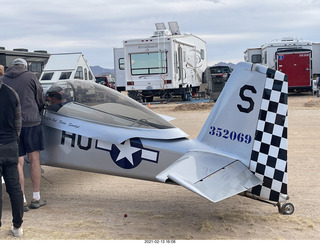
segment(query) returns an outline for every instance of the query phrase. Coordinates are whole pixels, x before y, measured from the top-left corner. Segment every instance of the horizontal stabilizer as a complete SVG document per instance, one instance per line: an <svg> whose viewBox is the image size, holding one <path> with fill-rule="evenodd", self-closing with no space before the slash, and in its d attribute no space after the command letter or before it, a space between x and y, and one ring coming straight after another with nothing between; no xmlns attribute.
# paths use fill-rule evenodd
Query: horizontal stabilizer
<svg viewBox="0 0 320 244"><path fill-rule="evenodd" d="M214 203L247 190L262 183L248 168L239 161L232 158L206 152L194 152L196 151L188 153L179 159L170 167L157 176L159 180L164 181L169 178L178 184L208 199Z"/></svg>
<svg viewBox="0 0 320 244"><path fill-rule="evenodd" d="M162 114L157 114L165 120L169 122L176 119L175 118L175 117L170 116Z"/></svg>

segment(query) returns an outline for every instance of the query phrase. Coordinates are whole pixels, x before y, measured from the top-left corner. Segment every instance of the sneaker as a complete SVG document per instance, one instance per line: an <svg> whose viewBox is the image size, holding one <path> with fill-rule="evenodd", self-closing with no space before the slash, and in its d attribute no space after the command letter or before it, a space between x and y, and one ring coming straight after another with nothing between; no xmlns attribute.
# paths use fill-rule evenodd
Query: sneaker
<svg viewBox="0 0 320 244"><path fill-rule="evenodd" d="M30 206L30 208L34 209L41 208L39 207L43 206L47 204L47 201L45 199L41 198L39 199L41 200L32 199Z"/></svg>
<svg viewBox="0 0 320 244"><path fill-rule="evenodd" d="M17 237L21 237L23 234L23 229L21 227L19 228L18 229L13 226L11 228L11 232L13 235L13 236Z"/></svg>
<svg viewBox="0 0 320 244"><path fill-rule="evenodd" d="M29 208L27 202L24 202L24 204L23 208L24 212L28 212L29 210Z"/></svg>

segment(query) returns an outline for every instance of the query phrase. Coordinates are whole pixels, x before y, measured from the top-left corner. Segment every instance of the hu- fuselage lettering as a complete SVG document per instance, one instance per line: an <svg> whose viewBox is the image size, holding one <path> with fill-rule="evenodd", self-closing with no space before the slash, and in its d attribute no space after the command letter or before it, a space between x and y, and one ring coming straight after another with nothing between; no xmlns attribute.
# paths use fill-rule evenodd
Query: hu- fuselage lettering
<svg viewBox="0 0 320 244"><path fill-rule="evenodd" d="M82 142L82 136L80 135L78 135L74 133L69 134L65 131L62 131L61 144L64 145L67 138L71 140L71 147L75 147L76 137L77 139L77 146L82 150L87 150L91 149L92 143L92 138L88 138L86 144L86 146L84 142Z"/></svg>

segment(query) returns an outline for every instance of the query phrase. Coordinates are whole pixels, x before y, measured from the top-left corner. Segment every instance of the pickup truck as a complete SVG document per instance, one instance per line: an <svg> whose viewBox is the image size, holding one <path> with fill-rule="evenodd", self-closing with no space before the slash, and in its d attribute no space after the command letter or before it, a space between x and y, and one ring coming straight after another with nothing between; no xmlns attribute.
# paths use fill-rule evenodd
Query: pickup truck
<svg viewBox="0 0 320 244"><path fill-rule="evenodd" d="M110 78L110 76L96 76L95 79L96 79L96 83L101 84L110 88L115 89L115 81Z"/></svg>

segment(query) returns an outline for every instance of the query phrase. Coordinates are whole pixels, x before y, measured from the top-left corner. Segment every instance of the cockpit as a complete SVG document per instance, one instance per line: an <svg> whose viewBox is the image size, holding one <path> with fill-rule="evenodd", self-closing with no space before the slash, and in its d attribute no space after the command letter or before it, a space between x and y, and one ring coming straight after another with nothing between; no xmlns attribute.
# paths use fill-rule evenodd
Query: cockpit
<svg viewBox="0 0 320 244"><path fill-rule="evenodd" d="M95 123L131 127L154 129L166 129L175 128L172 124L144 106L121 93L100 84L86 81L65 80L63 81L54 83L48 91L46 97L48 105L46 109L50 112Z"/></svg>

